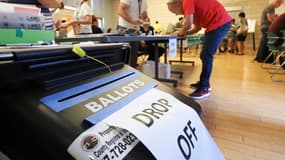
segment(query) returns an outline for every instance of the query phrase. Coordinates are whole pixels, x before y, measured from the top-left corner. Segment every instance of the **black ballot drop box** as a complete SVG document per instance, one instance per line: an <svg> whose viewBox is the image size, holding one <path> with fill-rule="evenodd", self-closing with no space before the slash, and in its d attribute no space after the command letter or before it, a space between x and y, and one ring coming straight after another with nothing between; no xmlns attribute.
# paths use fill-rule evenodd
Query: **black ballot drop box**
<svg viewBox="0 0 285 160"><path fill-rule="evenodd" d="M80 57L73 53L71 45L65 45L41 47L30 47L24 46L0 48L0 75L1 101L0 100L1 134L0 138L1 146L1 151L11 159L19 160L28 159L68 160L73 158L67 151L68 146L73 142L76 137L95 124L87 118L91 116L99 121L103 118L115 112L133 99L152 88L155 88L168 93L174 96L181 101L191 107L200 115L202 110L198 103L153 79L132 68L125 64L127 55L129 52L129 45L118 43L114 44L110 43L107 44L92 44L81 46L89 56L98 59L108 65L112 71L110 72L106 66L102 64L85 57ZM121 106L116 108L106 107L106 112L93 112L83 105L99 96L117 90L123 86L128 86L133 92L129 94L132 98L125 98L117 101L124 101ZM142 160L147 160L156 159L140 141L123 159Z"/></svg>

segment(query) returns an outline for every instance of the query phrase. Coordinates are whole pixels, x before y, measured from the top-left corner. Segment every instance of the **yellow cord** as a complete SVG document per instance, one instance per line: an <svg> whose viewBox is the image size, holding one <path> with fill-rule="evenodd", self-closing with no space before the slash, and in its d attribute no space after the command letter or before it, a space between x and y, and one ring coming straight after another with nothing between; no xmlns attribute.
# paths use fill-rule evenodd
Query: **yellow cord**
<svg viewBox="0 0 285 160"><path fill-rule="evenodd" d="M82 58L85 57L95 61L104 65L109 71L110 72L112 72L109 66L105 63L97 59L86 54L86 53L79 45L75 45L72 50L73 52L74 53L80 57Z"/></svg>

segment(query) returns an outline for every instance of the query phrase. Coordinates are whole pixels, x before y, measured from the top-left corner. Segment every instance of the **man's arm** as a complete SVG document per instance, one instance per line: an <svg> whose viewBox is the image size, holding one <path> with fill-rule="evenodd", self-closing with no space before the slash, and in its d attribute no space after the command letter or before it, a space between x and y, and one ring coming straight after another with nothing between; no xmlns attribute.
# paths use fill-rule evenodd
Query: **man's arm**
<svg viewBox="0 0 285 160"><path fill-rule="evenodd" d="M142 13L140 18L144 20L147 19L149 19L148 14L145 10L143 13Z"/></svg>
<svg viewBox="0 0 285 160"><path fill-rule="evenodd" d="M193 27L185 33L187 34L185 35L191 35L196 33L200 31L201 29L201 27L196 25L193 25Z"/></svg>
<svg viewBox="0 0 285 160"><path fill-rule="evenodd" d="M88 15L84 16L84 17L74 21L75 25L76 23L79 24L92 24L92 16L91 15Z"/></svg>
<svg viewBox="0 0 285 160"><path fill-rule="evenodd" d="M194 25L193 27L193 14L189 14L185 16L184 19L185 20L184 23L183 27L181 29L178 33L177 35L180 36L186 35L190 35L198 32L201 28L200 26L199 26Z"/></svg>
<svg viewBox="0 0 285 160"><path fill-rule="evenodd" d="M63 2L62 0L36 0L43 6L49 8L63 8L64 7Z"/></svg>
<svg viewBox="0 0 285 160"><path fill-rule="evenodd" d="M273 13L268 13L266 14L268 21L273 22L276 17Z"/></svg>
<svg viewBox="0 0 285 160"><path fill-rule="evenodd" d="M61 25L60 28L62 27L63 28L70 26L83 24L86 25L92 24L92 17L91 15L87 15L82 18L77 20L72 20Z"/></svg>
<svg viewBox="0 0 285 160"><path fill-rule="evenodd" d="M120 2L118 11L118 15L130 23L132 23L132 20L126 12L126 11L129 7L130 6L124 3Z"/></svg>

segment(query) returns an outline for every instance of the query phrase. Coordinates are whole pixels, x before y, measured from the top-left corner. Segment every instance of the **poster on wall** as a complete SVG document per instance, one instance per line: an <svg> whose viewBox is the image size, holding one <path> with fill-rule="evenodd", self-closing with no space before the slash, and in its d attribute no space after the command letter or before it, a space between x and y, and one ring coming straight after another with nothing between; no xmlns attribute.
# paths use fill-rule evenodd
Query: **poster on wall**
<svg viewBox="0 0 285 160"><path fill-rule="evenodd" d="M250 33L254 33L255 32L256 20L257 19L247 19L248 25L248 32Z"/></svg>

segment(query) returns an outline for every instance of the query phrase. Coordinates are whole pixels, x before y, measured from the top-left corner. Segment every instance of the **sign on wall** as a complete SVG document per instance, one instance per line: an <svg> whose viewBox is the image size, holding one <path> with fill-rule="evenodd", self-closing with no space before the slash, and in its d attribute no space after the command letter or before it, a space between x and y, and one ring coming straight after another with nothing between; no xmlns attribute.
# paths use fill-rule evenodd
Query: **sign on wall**
<svg viewBox="0 0 285 160"><path fill-rule="evenodd" d="M247 19L248 25L248 32L250 33L254 33L255 32L256 20L257 19Z"/></svg>

